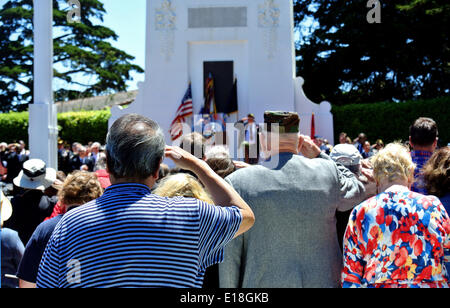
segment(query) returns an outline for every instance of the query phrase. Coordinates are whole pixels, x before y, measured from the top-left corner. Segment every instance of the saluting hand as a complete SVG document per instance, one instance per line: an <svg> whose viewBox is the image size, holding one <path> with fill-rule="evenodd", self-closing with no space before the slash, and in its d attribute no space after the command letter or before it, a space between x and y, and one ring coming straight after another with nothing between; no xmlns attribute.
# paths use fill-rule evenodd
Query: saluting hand
<svg viewBox="0 0 450 308"><path fill-rule="evenodd" d="M308 136L303 135L299 135L298 153L299 152L300 153L307 158L314 159L312 158L317 158L321 152L320 148L316 145L312 139Z"/></svg>
<svg viewBox="0 0 450 308"><path fill-rule="evenodd" d="M188 152L184 150L179 147L173 146L166 146L165 153L165 157L170 158L179 168L187 170L193 171L195 170L193 170L200 160L196 157Z"/></svg>

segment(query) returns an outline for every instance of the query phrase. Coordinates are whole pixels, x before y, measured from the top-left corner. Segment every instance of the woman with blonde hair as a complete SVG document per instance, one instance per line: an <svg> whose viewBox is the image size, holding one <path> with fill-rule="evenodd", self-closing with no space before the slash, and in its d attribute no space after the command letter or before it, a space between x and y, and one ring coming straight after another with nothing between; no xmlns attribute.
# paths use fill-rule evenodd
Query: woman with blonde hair
<svg viewBox="0 0 450 308"><path fill-rule="evenodd" d="M448 215L439 199L433 196L426 196L410 191L414 178L414 166L409 152L407 148L399 144L389 144L372 159L375 180L377 184L378 194L355 207L350 217L344 240L344 268L342 274L342 287L364 287L377 288L392 287L396 288L425 287L448 287L448 275L444 264L450 257L450 220Z"/></svg>
<svg viewBox="0 0 450 308"><path fill-rule="evenodd" d="M176 174L167 176L159 182L158 187L152 192L155 194L164 197L179 197L194 198L205 202L209 204L214 204L211 198L197 179L190 175L186 173L180 173Z"/></svg>
<svg viewBox="0 0 450 308"><path fill-rule="evenodd" d="M27 245L16 276L20 279L19 284L20 288L32 288L36 287L36 281L40 262L47 244L56 226L63 216L63 213L57 216L40 224L34 232ZM75 171L67 177L63 184L61 189L58 193L59 200L64 213L93 200L98 198L103 194L103 190L99 181L95 173L84 171Z"/></svg>

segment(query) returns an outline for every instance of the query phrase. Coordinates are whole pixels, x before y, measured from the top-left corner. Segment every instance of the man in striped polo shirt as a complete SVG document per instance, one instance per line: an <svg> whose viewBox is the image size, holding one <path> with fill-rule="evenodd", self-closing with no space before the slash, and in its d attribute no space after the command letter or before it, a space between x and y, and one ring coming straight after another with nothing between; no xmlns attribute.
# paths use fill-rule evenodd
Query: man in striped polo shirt
<svg viewBox="0 0 450 308"><path fill-rule="evenodd" d="M156 122L138 115L126 115L117 120L110 129L107 138L107 165L112 185L106 189L102 197L66 214L56 228L49 242L40 265L36 287L201 287L206 267L223 261L223 248L230 240L250 229L254 222L253 212L232 187L212 171L205 162L179 148L165 146L163 133ZM172 159L179 167L194 172L206 187L217 207L195 199L161 197L151 194L151 189L158 177L158 171L164 155Z"/></svg>

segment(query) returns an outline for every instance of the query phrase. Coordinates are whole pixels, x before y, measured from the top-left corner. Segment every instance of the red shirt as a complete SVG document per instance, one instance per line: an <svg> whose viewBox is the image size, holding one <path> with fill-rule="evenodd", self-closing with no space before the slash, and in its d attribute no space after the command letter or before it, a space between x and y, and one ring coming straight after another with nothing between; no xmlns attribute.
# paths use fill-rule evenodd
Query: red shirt
<svg viewBox="0 0 450 308"><path fill-rule="evenodd" d="M49 217L44 220L45 221L49 220L61 214L65 214L66 211L65 211L61 205L60 201L58 201L56 205L55 205L52 213Z"/></svg>

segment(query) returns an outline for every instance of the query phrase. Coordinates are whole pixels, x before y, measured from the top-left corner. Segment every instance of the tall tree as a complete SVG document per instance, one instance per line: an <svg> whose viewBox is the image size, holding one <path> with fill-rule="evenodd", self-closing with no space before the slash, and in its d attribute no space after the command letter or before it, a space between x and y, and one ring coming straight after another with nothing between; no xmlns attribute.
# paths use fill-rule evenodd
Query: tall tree
<svg viewBox="0 0 450 308"><path fill-rule="evenodd" d="M337 105L353 103L367 103L381 101L402 101L419 97L426 98L449 95L450 87L450 54L448 33L450 12L448 0L389 0L369 1L380 3L381 23L368 23L367 15L374 7L367 6L368 0L294 0L296 28L302 33L301 40L297 45L297 62L298 74L305 78L305 91L312 100L317 101L327 100Z"/></svg>
<svg viewBox="0 0 450 308"><path fill-rule="evenodd" d="M53 0L54 60L54 77L62 82L65 86L55 90L55 100L65 100L127 90L126 82L132 80L131 72L143 72L142 68L131 63L134 57L114 47L109 41L117 40L117 35L110 29L101 25L103 16L106 12L101 1L97 0L85 0L81 1L82 8L79 22L69 23L67 19L70 8L67 0ZM17 110L24 110L32 100L33 92L33 0L8 0L0 10L0 111Z"/></svg>

